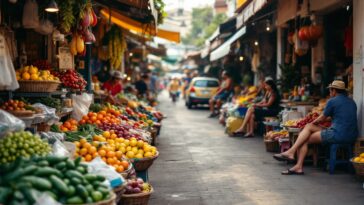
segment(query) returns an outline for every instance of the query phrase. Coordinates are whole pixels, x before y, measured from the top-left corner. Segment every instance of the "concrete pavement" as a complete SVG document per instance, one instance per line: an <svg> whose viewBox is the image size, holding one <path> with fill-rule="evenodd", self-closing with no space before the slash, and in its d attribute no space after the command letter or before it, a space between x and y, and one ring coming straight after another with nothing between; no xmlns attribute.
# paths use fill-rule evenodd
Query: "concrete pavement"
<svg viewBox="0 0 364 205"><path fill-rule="evenodd" d="M218 124L218 119L207 119L208 111L199 109L187 110L181 100L174 105L164 92L160 97L160 109L169 116L163 123L163 127L157 146L160 151L160 156L149 170L149 179L155 190L149 204L154 205L177 205L181 204L192 205L268 205L299 205L304 204L315 205L364 204L364 190L361 182L352 175L343 172L333 175L308 165L305 169L306 176L283 176L279 173L289 167L287 165L274 160L271 153L266 153L262 137L246 139L227 137L222 126Z"/></svg>

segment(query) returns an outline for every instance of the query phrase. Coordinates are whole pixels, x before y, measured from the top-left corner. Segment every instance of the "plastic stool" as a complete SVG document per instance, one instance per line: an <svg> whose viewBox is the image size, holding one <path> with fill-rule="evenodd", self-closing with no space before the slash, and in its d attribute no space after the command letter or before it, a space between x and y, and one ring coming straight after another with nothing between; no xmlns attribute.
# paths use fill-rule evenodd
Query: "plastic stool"
<svg viewBox="0 0 364 205"><path fill-rule="evenodd" d="M328 158L326 158L326 162L328 166L329 173L332 174L334 173L335 168L337 164L347 164L348 168L348 170L351 170L351 164L349 160L349 159L353 157L353 145L351 144L332 144L330 145L329 146L329 154L330 154ZM346 151L346 156L349 158L345 160L337 160L336 157L338 149L341 149L339 148L347 150Z"/></svg>

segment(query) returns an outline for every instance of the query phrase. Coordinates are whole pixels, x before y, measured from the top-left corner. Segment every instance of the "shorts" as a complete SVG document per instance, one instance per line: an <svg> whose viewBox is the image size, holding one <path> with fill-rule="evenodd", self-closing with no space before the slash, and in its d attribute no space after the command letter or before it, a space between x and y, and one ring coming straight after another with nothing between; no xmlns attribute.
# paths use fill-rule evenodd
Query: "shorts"
<svg viewBox="0 0 364 205"><path fill-rule="evenodd" d="M230 92L226 91L224 91L214 97L214 100L220 100L224 101L227 100L230 95Z"/></svg>
<svg viewBox="0 0 364 205"><path fill-rule="evenodd" d="M321 130L321 134L320 132L322 144L334 144L339 142L336 140L334 130L331 128L327 128L329 129L325 129Z"/></svg>
<svg viewBox="0 0 364 205"><path fill-rule="evenodd" d="M258 121L263 121L265 117L275 117L279 114L279 110L275 110L262 108L255 108L254 110L255 120Z"/></svg>

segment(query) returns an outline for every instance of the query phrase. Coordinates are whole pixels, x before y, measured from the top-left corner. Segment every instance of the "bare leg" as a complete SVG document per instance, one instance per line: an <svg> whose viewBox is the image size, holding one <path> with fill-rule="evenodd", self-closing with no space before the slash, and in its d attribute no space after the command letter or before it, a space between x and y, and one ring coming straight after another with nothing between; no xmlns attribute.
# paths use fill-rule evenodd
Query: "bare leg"
<svg viewBox="0 0 364 205"><path fill-rule="evenodd" d="M248 128L248 132L247 133L248 135L252 135L254 132L255 117L253 114L252 116L249 123Z"/></svg>
<svg viewBox="0 0 364 205"><path fill-rule="evenodd" d="M317 144L321 142L321 133L320 131L316 131L318 132L314 132L309 138L308 141L307 141L303 144L302 145L299 149L298 158L296 165L291 168L290 170L298 172L302 172L303 168L303 166L304 160L307 154L308 150L308 144Z"/></svg>
<svg viewBox="0 0 364 205"><path fill-rule="evenodd" d="M312 124L309 124L305 126L305 127L300 133L295 143L290 149L285 152L281 153L281 154L290 158L294 158L294 155L299 148L305 143L306 143L312 134L313 133L318 132L322 130L322 128L316 125Z"/></svg>
<svg viewBox="0 0 364 205"><path fill-rule="evenodd" d="M214 99L210 99L209 104L210 108L210 112L213 113L214 113L215 102Z"/></svg>
<svg viewBox="0 0 364 205"><path fill-rule="evenodd" d="M216 103L216 107L218 112L219 112L222 104L221 100L217 100Z"/></svg>
<svg viewBox="0 0 364 205"><path fill-rule="evenodd" d="M238 129L237 128L236 132L242 132L247 124L250 120L252 116L254 113L254 108L252 107L248 109L243 122L242 126Z"/></svg>

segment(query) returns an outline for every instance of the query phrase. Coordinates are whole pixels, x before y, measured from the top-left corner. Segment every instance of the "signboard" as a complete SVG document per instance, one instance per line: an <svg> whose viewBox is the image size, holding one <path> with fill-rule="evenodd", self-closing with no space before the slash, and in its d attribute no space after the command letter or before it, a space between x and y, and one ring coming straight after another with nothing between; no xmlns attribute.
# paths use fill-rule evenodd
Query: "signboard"
<svg viewBox="0 0 364 205"><path fill-rule="evenodd" d="M69 47L59 47L58 52L59 65L59 69L63 70L74 69L74 56L71 54L70 49Z"/></svg>

